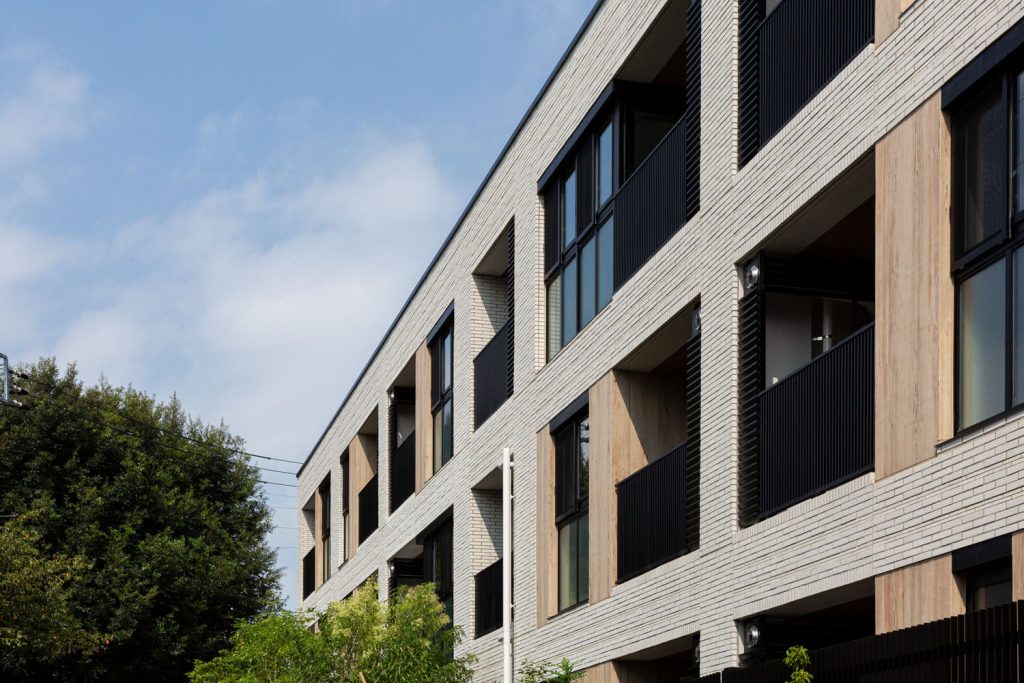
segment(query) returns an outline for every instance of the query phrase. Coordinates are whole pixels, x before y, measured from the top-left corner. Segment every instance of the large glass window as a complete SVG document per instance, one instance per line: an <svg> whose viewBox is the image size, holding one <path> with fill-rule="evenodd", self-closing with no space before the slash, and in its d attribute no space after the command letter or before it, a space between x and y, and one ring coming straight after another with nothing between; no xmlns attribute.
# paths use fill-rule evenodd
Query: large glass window
<svg viewBox="0 0 1024 683"><path fill-rule="evenodd" d="M450 317L431 342L433 441L433 468L435 472L450 460L453 454L453 384L452 380L453 358L453 322Z"/></svg>
<svg viewBox="0 0 1024 683"><path fill-rule="evenodd" d="M601 126L582 138L564 165L565 169L548 184L545 190L547 270L546 276L547 296L547 359L551 358L585 326L610 302L614 290L613 275L614 245L612 219L616 163L615 126L606 118Z"/></svg>
<svg viewBox="0 0 1024 683"><path fill-rule="evenodd" d="M1021 127L1022 74L1016 71L995 77L954 113L957 185L954 189L957 203L954 241L957 258L954 271L957 289L956 365L957 377L957 430L968 428L1024 403L1024 212L1020 211L1022 186L1021 169L1023 131Z"/></svg>
<svg viewBox="0 0 1024 683"><path fill-rule="evenodd" d="M589 419L585 411L558 429L554 436L556 456L555 508L558 537L558 606L561 611L587 601L589 596L589 531L588 508L589 478Z"/></svg>

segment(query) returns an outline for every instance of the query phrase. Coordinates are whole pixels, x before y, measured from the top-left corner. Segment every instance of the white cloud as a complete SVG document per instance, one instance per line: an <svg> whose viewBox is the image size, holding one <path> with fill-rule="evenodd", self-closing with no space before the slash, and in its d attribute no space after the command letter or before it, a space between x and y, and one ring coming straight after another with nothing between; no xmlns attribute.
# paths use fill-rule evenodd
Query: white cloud
<svg viewBox="0 0 1024 683"><path fill-rule="evenodd" d="M81 133L84 127L85 106L88 81L84 75L75 71L38 62L31 66L15 91L0 94L0 169L33 160L49 144ZM12 65L4 64L2 68L9 69Z"/></svg>

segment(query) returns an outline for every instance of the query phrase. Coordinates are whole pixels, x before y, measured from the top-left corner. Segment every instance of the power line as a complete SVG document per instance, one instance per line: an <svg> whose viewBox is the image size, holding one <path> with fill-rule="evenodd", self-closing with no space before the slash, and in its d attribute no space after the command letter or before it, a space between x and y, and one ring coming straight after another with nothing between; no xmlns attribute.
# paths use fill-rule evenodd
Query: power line
<svg viewBox="0 0 1024 683"><path fill-rule="evenodd" d="M155 429L165 434L186 440L198 445L215 448L222 448L254 458L297 464L301 465L302 461L266 456L209 443L192 437L167 430L155 424L136 419L119 411L115 411L121 418L148 428ZM29 381L43 386L51 390L56 390L76 400L85 401L86 397L80 394L76 396L67 393L65 389L52 383L44 382L33 376L29 376ZM94 405L102 409L110 409L105 406ZM288 474L295 474L291 472L284 472Z"/></svg>

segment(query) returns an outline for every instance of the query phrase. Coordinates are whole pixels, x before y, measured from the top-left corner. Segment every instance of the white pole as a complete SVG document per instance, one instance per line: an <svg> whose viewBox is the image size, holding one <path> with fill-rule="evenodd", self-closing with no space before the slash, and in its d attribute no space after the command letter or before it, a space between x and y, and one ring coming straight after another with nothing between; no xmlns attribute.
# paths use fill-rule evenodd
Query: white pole
<svg viewBox="0 0 1024 683"><path fill-rule="evenodd" d="M512 576L513 559L512 554L512 509L513 505L512 472L513 467L511 449L504 447L502 467L503 513L502 555L503 591L503 637L502 641L503 653L503 683L513 683L513 660L512 633L513 629Z"/></svg>

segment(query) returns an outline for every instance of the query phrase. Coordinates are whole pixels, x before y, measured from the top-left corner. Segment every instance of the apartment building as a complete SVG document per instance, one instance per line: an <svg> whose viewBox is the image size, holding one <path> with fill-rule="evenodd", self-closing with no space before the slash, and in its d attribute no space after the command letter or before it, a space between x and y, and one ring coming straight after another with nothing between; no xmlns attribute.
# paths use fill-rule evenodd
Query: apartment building
<svg viewBox="0 0 1024 683"><path fill-rule="evenodd" d="M1020 680L1014 665L1024 611L1024 542L1024 167L1024 3L1014 0L602 0L596 5L300 470L298 477L301 606L321 609L376 576L383 601L395 586L431 581L478 659L477 681L502 681L508 664L568 657L586 669L588 682L762 681L789 644L810 647L820 681L849 662L874 662L875 671L894 671L896 657L920 663L904 680Z"/></svg>

